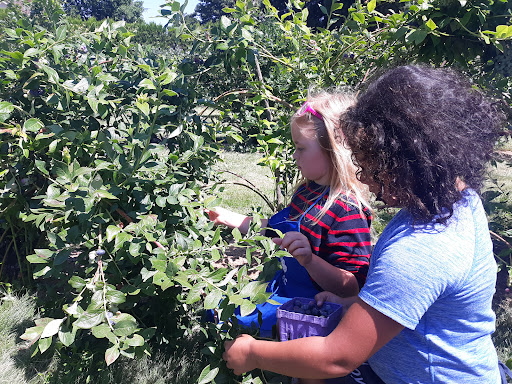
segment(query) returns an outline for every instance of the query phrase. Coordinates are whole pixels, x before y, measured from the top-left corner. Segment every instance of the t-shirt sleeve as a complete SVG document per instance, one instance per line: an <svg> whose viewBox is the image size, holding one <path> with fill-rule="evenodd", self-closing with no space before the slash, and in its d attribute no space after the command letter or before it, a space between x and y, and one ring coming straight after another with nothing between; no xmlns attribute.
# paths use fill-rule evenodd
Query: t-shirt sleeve
<svg viewBox="0 0 512 384"><path fill-rule="evenodd" d="M434 236L424 233L414 233L396 240L381 248L377 245L373 255L367 280L359 295L362 300L375 309L409 329L414 329L429 307L437 300L450 293L462 281L470 266L465 265L465 258L456 248L457 242L450 238L450 233L439 233Z"/></svg>
<svg viewBox="0 0 512 384"><path fill-rule="evenodd" d="M333 220L327 234L327 238L325 244L328 249L327 252L331 264L353 273L358 281L360 289L365 282L368 271L369 259L371 251L371 239L369 225L368 223L369 219L356 208L347 205L333 208L334 215Z"/></svg>

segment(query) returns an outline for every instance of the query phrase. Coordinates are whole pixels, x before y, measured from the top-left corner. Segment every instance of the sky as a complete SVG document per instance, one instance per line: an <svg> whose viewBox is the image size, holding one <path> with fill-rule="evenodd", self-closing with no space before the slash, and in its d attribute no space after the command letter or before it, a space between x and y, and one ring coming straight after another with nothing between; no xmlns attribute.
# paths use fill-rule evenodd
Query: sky
<svg viewBox="0 0 512 384"><path fill-rule="evenodd" d="M165 4L167 0L143 0L143 6L145 10L143 14L144 20L147 22L154 22L158 24L165 24L167 19L163 18L152 18L155 16L159 16L160 5ZM192 13L195 7L199 0L189 0L186 8L184 13ZM183 4L185 0L179 0L179 2Z"/></svg>

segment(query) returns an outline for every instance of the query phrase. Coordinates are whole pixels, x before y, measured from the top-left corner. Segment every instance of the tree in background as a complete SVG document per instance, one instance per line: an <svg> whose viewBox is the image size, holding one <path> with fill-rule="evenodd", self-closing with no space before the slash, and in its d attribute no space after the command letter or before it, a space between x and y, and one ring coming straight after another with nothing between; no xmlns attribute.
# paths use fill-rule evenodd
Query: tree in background
<svg viewBox="0 0 512 384"><path fill-rule="evenodd" d="M233 8L235 1L233 0L200 0L196 6L195 11L193 16L200 19L201 25L210 22L214 22L220 19L220 17L224 14L223 9L226 8Z"/></svg>
<svg viewBox="0 0 512 384"><path fill-rule="evenodd" d="M63 0L63 6L66 13L73 16L78 16L85 20L91 17L94 17L98 20L102 20L107 18L111 18L115 20L123 20L132 23L141 20L144 9L142 1L128 0Z"/></svg>

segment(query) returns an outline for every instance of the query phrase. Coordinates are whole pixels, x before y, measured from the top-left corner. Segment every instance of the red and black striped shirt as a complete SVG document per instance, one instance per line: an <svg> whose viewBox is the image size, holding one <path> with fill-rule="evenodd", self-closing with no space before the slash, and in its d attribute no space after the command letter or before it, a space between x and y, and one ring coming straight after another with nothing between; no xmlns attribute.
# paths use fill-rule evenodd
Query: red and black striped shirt
<svg viewBox="0 0 512 384"><path fill-rule="evenodd" d="M309 239L313 253L337 267L352 272L355 276L361 288L365 281L368 270L371 251L371 244L370 229L372 217L369 209L363 206L363 215L355 201L348 203L340 198L336 199L319 221L316 219L318 214L323 208L328 198L328 192L309 210L300 223L301 232ZM296 192L291 201L290 220L297 220L317 199L323 192L325 187L310 181L305 187Z"/></svg>

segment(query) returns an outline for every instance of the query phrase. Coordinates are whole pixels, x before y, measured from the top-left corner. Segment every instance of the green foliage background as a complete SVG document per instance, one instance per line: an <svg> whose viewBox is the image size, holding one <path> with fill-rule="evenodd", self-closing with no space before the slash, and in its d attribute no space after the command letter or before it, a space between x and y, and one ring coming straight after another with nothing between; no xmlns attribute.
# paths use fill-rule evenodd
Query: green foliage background
<svg viewBox="0 0 512 384"><path fill-rule="evenodd" d="M306 96L308 87L343 87L357 91L385 67L408 62L425 62L438 66L455 66L502 103L510 108L510 72L511 6L507 1L449 0L396 2L356 1L346 12L338 1L319 8L325 17L326 29L308 27L309 10L300 1L291 1L285 14L266 0L261 8L240 0L231 8L225 8L218 22L201 25L184 15L184 6L172 1L160 12L169 19L166 31L158 26L109 21L82 21L66 17L53 1L42 5L43 19L28 17L11 8L3 13L7 22L0 32L0 244L3 256L0 277L38 292L41 316L23 335L34 355L55 353L68 362L58 379L76 378L77 371L95 378L120 357L133 358L159 351L179 352L184 340L199 336L204 342L203 358L197 358L197 382L253 382L285 380L258 371L236 379L221 361L222 341L238 333L234 309L249 313L268 298L264 279L273 273L277 251L270 240L259 236L258 221L247 236L213 227L202 210L215 205L222 180L211 169L224 145L263 153L259 164L270 169L277 191L267 202L272 211L281 208L296 179L287 119ZM492 227L502 241L498 257L509 267L511 228L503 224L510 213L508 194L497 184L488 193L486 203ZM247 260L261 275L257 282L248 278L248 267L230 269L217 267L231 238L246 249ZM202 311L218 308L219 324L201 321Z"/></svg>

